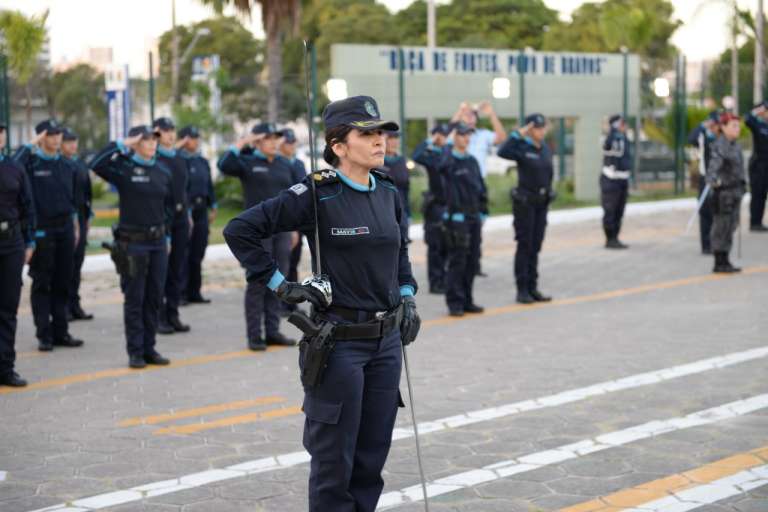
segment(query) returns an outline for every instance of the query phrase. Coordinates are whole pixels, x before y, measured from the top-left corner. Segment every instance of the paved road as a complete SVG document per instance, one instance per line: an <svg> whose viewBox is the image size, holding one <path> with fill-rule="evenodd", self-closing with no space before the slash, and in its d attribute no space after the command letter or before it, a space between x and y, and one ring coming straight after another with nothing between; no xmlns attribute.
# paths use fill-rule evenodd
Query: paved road
<svg viewBox="0 0 768 512"><path fill-rule="evenodd" d="M542 289L557 296L553 304L531 307L515 306L511 263L515 246L511 232L496 232L484 242L484 269L490 276L476 281L477 299L487 313L457 320L448 318L442 297L419 294L419 305L425 325L410 354L432 511L555 511L582 512L627 510L768 512L768 236L745 234L743 264L747 271L732 278L711 275L711 259L699 256L695 236L680 236L688 213L674 212L628 219L624 239L633 246L628 252L604 251L598 224L593 221L552 227L542 257ZM97 320L73 324L73 333L87 340L84 349L37 353L26 295L18 333L19 371L33 383L23 390L0 389L0 508L3 512L58 511L305 511L307 460L300 443L303 420L295 349L279 349L256 355L245 350L241 270L231 261L216 261L206 267L207 293L215 303L183 309L183 319L193 325L192 333L160 338L159 349L175 362L169 369L127 370L116 276L99 271L86 275L85 304ZM409 414L402 409L385 473L386 486L381 509L423 511ZM424 247L418 241L411 249L420 282L424 282Z"/></svg>

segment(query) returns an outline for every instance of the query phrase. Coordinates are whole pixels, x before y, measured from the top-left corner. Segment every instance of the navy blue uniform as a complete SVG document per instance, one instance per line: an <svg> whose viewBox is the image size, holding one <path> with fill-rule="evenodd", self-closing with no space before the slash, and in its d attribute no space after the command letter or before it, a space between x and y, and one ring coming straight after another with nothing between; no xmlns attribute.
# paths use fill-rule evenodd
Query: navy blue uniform
<svg viewBox="0 0 768 512"><path fill-rule="evenodd" d="M276 196L282 191L297 183L298 171L288 160L281 156L276 156L270 162L262 152L249 148L239 151L233 146L219 159L218 166L223 174L239 178L242 185L246 209ZM252 343L262 340L262 316L264 325L265 337L269 340L278 335L281 306L277 297L262 284L250 278L246 267L247 284L244 303L245 308L247 339ZM279 232L264 241L277 261L283 274L288 274L290 262L291 245L291 233Z"/></svg>
<svg viewBox="0 0 768 512"><path fill-rule="evenodd" d="M53 156L45 154L36 146L26 145L19 148L14 156L14 160L25 169L31 185L37 217L37 227L35 232L36 248L29 269L29 274L32 278L31 302L37 337L43 344L50 345L69 338L67 314L67 305L73 266L74 246L74 224L77 220L75 200L75 191L77 187L77 174L74 168L57 153Z"/></svg>
<svg viewBox="0 0 768 512"><path fill-rule="evenodd" d="M604 232L608 240L617 240L619 235L628 196L628 186L632 165L629 144L626 134L613 127L603 143L603 169L600 177L601 201L604 212L603 223Z"/></svg>
<svg viewBox="0 0 768 512"><path fill-rule="evenodd" d="M515 273L518 290L529 291L537 289L538 279L538 256L541 249L546 230L548 209L552 196L553 167L551 149L544 143L538 148L530 138L522 136L515 130L498 150L498 155L503 158L516 161L518 173L518 187L512 191L513 201L513 221L517 243L515 259Z"/></svg>
<svg viewBox="0 0 768 512"><path fill-rule="evenodd" d="M33 236L35 225L35 213L31 187L24 170L13 161L0 154L0 379L11 376L14 370L15 356L15 338L17 323L17 315L22 285L22 274L25 256L25 247L34 248L35 244Z"/></svg>
<svg viewBox="0 0 768 512"><path fill-rule="evenodd" d="M172 176L165 167L158 164L155 159L147 161L130 151L119 143L111 143L92 160L92 169L96 174L116 187L120 197L118 233L115 243L123 243L131 261L128 271L121 275L121 286L124 296L123 311L128 355L149 357L155 355L156 331L168 264L167 245L169 240L167 233L171 225L176 202L172 186Z"/></svg>
<svg viewBox="0 0 768 512"><path fill-rule="evenodd" d="M164 303L160 311L160 321L166 323L170 322L179 323L179 307L183 282L183 274L186 264L190 236L189 213L189 171L186 160L175 150L171 150L158 146L156 159L158 164L165 167L171 173L174 202L174 212L170 235L171 239L171 248L169 256L164 296Z"/></svg>
<svg viewBox="0 0 768 512"><path fill-rule="evenodd" d="M411 215L409 199L410 187L410 177L405 158L399 155L385 155L383 170L388 173L395 185L400 195L401 203L402 204L406 215L405 222L401 224L403 231L403 238L410 241L408 232L409 222Z"/></svg>
<svg viewBox="0 0 768 512"><path fill-rule="evenodd" d="M207 160L198 153L192 154L181 149L178 154L186 160L189 173L189 197L193 226L189 242L187 262L183 273L182 291L188 300L197 301L202 300L201 290L202 282L202 263L208 243L210 229L208 213L209 209L217 207L210 166Z"/></svg>
<svg viewBox="0 0 768 512"><path fill-rule="evenodd" d="M699 152L699 160L698 195L699 201L706 185L706 171L710 161L712 149L712 144L716 141L716 136L705 127L703 123L692 130L688 137L688 144L697 148ZM711 201L704 201L699 211L700 240L702 252L711 252L711 240L710 235L713 219L713 213Z"/></svg>
<svg viewBox="0 0 768 512"><path fill-rule="evenodd" d="M79 291L81 280L81 271L86 251L89 220L93 216L92 207L92 191L89 168L81 159L76 156L72 159L65 158L74 168L76 173L75 206L78 218L80 237L75 248L72 277L69 289L69 309L71 313L75 307L80 309L80 299Z"/></svg>
<svg viewBox="0 0 768 512"><path fill-rule="evenodd" d="M427 271L430 290L436 292L444 289L447 257L447 250L444 242L443 229L444 215L446 211L443 187L443 179L439 169L439 164L445 153L445 147L439 147L432 144L431 139L427 139L416 147L411 158L426 169L428 180L428 189L424 194L423 200L424 230L424 240L427 245Z"/></svg>
<svg viewBox="0 0 768 512"><path fill-rule="evenodd" d="M300 263L303 245L303 236L299 233L298 242L291 250L289 265L289 270L287 275L287 279L294 282L298 281L298 267ZM304 180L307 174L304 164L299 158L292 158L288 161L292 164L295 175L295 183L299 183ZM293 311L296 309L296 305L285 303L283 306L286 311Z"/></svg>
<svg viewBox="0 0 768 512"><path fill-rule="evenodd" d="M753 143L753 152L749 162L749 178L751 195L750 210L750 227L762 227L766 201L768 194L768 122L750 112L746 117L745 123L752 133Z"/></svg>
<svg viewBox="0 0 768 512"><path fill-rule="evenodd" d="M383 173L372 171L368 188L355 183L337 171L322 171L234 218L224 230L224 236L233 252L246 268L250 279L276 288L282 280L276 260L266 251L262 241L276 233L297 230L303 232L314 249L314 213L310 179L317 178L318 216L323 273L328 275L333 288L332 308L347 308L358 312L360 322L372 318L374 312L391 311L400 304L402 295L415 293L416 284L413 278L406 244L399 233L404 214L396 187ZM309 481L309 512L373 512L383 487L381 472L388 453L399 400L401 358L399 329L395 328L379 340L339 341L330 356L323 380L318 386L305 390L303 409L305 413L304 445L312 457ZM329 317L341 323L346 322L330 313Z"/></svg>
<svg viewBox="0 0 768 512"><path fill-rule="evenodd" d="M478 270L480 259L480 233L482 226L481 216L487 214L487 193L477 160L468 153L462 153L452 150L445 153L439 165L439 170L444 179L444 188L446 211L444 217L449 235L448 261L446 279L446 302L451 311L462 312L474 305L472 289L474 280Z"/></svg>

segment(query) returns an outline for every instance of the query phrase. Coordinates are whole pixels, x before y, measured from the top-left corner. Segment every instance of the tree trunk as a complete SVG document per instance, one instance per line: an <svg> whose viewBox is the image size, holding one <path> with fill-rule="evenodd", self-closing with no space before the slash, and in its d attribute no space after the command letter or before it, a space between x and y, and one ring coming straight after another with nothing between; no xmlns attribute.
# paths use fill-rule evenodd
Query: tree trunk
<svg viewBox="0 0 768 512"><path fill-rule="evenodd" d="M738 26L738 16L735 3L734 6L734 15L732 31L731 50L731 77L732 95L734 102L733 113L738 114L739 112L739 86L738 63L738 48L737 44Z"/></svg>
<svg viewBox="0 0 768 512"><path fill-rule="evenodd" d="M755 47L753 97L753 104L759 103L763 101L764 77L763 71L764 59L764 39L763 34L764 28L763 5L763 0L757 0L758 7L755 20L756 38Z"/></svg>
<svg viewBox="0 0 768 512"><path fill-rule="evenodd" d="M277 122L280 112L282 88L282 32L277 23L267 23L267 55L268 77L268 88L267 117L269 122Z"/></svg>

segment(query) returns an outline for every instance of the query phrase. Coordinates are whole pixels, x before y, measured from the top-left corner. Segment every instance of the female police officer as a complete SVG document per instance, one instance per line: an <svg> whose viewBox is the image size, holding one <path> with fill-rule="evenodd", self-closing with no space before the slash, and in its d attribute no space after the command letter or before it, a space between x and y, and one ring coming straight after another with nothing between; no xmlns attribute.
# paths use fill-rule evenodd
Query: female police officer
<svg viewBox="0 0 768 512"><path fill-rule="evenodd" d="M376 102L370 97L358 96L328 104L323 114L327 145L323 158L337 169L312 173L304 181L259 204L232 220L224 230L225 239L252 279L267 284L283 300L294 303L308 300L316 306L326 304L322 295L310 285L287 282L277 268L276 262L264 249L262 240L278 232L301 230L313 249L318 242L322 249L321 266L333 289L331 305L314 315L317 322L331 322L335 344L321 381L312 387L305 382L304 410L305 414L304 445L312 457L309 484L309 511L360 512L374 510L383 487L381 472L389 450L399 397L398 387L401 369L400 344L414 341L420 325L413 296L416 290L406 245L398 229L405 215L395 186L384 173L374 170L383 164L386 140L382 130L397 130L397 124L380 120ZM311 180L316 181L317 213L315 217ZM306 348L302 352L303 366L309 361ZM315 240L314 223L318 223L319 240Z"/></svg>
<svg viewBox="0 0 768 512"><path fill-rule="evenodd" d="M525 304L550 301L551 297L544 296L538 289L538 255L542 247L547 221L548 206L554 196L552 189L553 172L552 153L544 141L547 125L545 117L538 113L525 117L525 126L512 132L510 136L498 151L498 155L503 158L516 161L518 165L518 187L512 190L514 225L517 243L515 259L515 274L518 291L517 302Z"/></svg>

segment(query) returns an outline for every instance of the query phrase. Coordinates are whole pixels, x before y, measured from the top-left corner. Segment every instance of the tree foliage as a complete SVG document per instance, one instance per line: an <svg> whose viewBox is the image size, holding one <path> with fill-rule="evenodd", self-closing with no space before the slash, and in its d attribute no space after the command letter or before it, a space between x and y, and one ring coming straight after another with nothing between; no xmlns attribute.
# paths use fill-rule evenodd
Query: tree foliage
<svg viewBox="0 0 768 512"><path fill-rule="evenodd" d="M81 147L93 149L107 144L108 132L107 110L105 100L104 75L92 67L86 64L80 64L66 71L55 73L48 84L48 105L56 117L67 126L71 128L78 134Z"/></svg>

